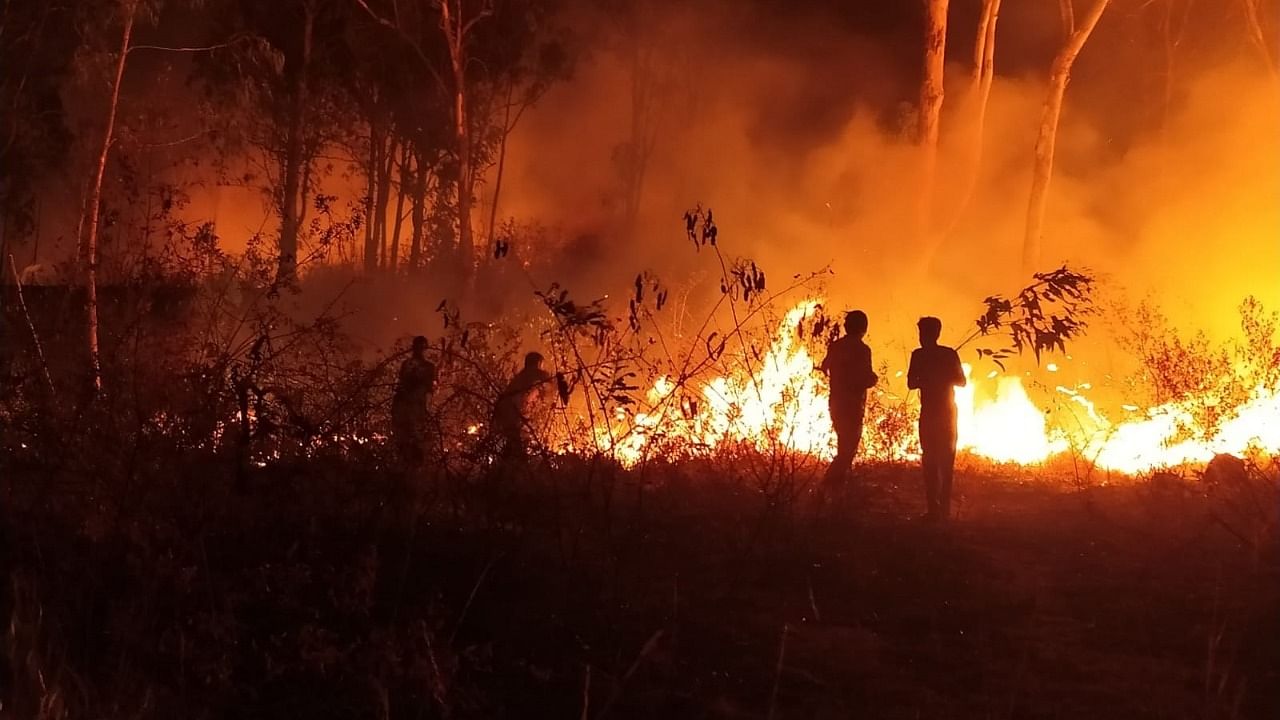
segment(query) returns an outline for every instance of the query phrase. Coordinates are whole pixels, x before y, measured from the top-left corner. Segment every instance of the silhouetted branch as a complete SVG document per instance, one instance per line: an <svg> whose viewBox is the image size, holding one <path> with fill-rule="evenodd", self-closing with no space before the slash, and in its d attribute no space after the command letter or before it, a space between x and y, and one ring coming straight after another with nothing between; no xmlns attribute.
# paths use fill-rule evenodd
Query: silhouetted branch
<svg viewBox="0 0 1280 720"><path fill-rule="evenodd" d="M1093 286L1095 278L1086 271L1076 272L1064 265L1054 271L1034 274L1035 282L1019 291L1012 299L995 294L984 299L985 312L975 320L976 330L956 347L960 348L979 337L986 337L996 333L1007 334L1010 345L999 349L979 348L978 357L989 357L1003 369L1003 360L1031 348L1038 363L1042 352L1058 351L1065 353L1067 341L1084 334L1087 324L1084 318L1094 312Z"/></svg>

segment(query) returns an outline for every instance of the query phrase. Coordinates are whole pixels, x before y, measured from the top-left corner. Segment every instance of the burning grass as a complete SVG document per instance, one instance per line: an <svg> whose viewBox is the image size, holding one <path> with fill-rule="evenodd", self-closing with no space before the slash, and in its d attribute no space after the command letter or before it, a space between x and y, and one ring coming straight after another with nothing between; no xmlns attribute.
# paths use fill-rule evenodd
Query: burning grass
<svg viewBox="0 0 1280 720"><path fill-rule="evenodd" d="M1274 635L1277 476L1275 320L1252 303L1244 306L1247 343L1220 349L1146 329L1138 358L1152 396L1122 398L1133 410L1103 410L1090 384L1056 385L1049 364L1035 377L999 370L995 349L968 368L973 384L960 395L960 523L944 534L919 526L914 403L887 364L870 396L863 459L854 488L822 503L814 489L831 447L825 380L813 371L832 329L819 272L771 289L761 267L722 256L715 233L696 223L691 237L720 272L721 287L702 319L664 317L670 293L658 278L639 276L625 314L548 285L524 326L475 322L443 303L428 465L412 472L396 466L386 440L388 399L398 354L364 355L343 331L334 305L303 321L264 286L233 303L223 288L201 286L178 319L149 316L146 292L127 297L105 321L118 330L104 347L107 394L86 403L75 387L74 336L37 312L30 325L46 339L44 356L22 355L3 399L3 525L8 553L6 706L22 717L489 717L545 707L548 714L591 716L776 715L997 716L1092 714L1144 717L1265 716L1276 709ZM540 451L526 464L497 463L487 428L493 398L533 335L555 361L557 398L530 425ZM1238 372L1207 385L1184 373L1190 359Z"/></svg>

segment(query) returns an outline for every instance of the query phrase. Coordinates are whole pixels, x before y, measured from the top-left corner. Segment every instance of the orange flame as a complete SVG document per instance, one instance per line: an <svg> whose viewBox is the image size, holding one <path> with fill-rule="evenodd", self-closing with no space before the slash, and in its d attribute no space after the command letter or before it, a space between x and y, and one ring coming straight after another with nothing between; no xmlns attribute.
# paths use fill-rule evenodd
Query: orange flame
<svg viewBox="0 0 1280 720"><path fill-rule="evenodd" d="M1073 412L1072 429L1050 427L1045 412L1030 399L1019 377L993 375L995 392L978 398L973 384L956 390L959 450L997 462L1036 465L1073 450L1105 470L1134 474L1162 467L1208 462L1217 453L1243 454L1252 449L1280 453L1280 395L1275 388L1258 388L1248 402L1235 409L1211 436L1196 421L1188 405L1168 404L1146 410L1145 417L1113 422L1104 417L1081 391L1092 387L1086 384L1074 389L1057 387ZM630 431L608 442L623 462L631 465L666 446L664 440L674 440L696 453L743 442L764 451L780 448L828 460L834 453L834 436L829 418L827 381L815 370L816 362L798 334L799 323L819 306L818 300L807 300L794 306L779 324L768 350L749 372L713 378L701 386L698 403L675 403L676 384L668 377L659 378L647 393L648 411L636 414ZM915 458L916 438L911 435L890 448L880 448L880 455ZM881 386L871 391L889 399L893 397Z"/></svg>

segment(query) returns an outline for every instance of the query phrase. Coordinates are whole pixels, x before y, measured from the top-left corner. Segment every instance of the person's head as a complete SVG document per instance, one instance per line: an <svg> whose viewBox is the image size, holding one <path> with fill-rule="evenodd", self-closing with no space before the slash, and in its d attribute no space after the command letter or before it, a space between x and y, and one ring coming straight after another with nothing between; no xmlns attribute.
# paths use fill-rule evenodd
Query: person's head
<svg viewBox="0 0 1280 720"><path fill-rule="evenodd" d="M844 321L846 332L851 336L862 338L866 333L868 328L868 319L866 313L860 310L854 310L846 313Z"/></svg>
<svg viewBox="0 0 1280 720"><path fill-rule="evenodd" d="M413 355L420 356L425 353L429 346L428 339L424 336L415 336L411 342L411 351Z"/></svg>
<svg viewBox="0 0 1280 720"><path fill-rule="evenodd" d="M922 346L927 347L936 345L940 336L942 327L940 319L930 316L920 318L917 324L919 333L919 339Z"/></svg>
<svg viewBox="0 0 1280 720"><path fill-rule="evenodd" d="M545 358L539 353L535 351L526 354L524 361L524 367L527 369L540 369Z"/></svg>

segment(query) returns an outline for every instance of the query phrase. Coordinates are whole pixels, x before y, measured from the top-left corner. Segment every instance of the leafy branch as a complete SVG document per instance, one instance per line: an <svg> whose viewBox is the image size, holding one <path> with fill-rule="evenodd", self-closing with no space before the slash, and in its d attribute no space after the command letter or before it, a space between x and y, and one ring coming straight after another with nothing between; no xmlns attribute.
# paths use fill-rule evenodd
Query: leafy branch
<svg viewBox="0 0 1280 720"><path fill-rule="evenodd" d="M984 298L985 312L975 320L976 328L958 347L962 347L977 338L1003 335L1009 343L999 348L978 348L977 356L991 358L1001 369L1005 369L1004 360L1031 348L1038 364L1042 353L1056 351L1065 353L1067 342L1083 335L1088 327L1086 318L1096 311L1093 294L1095 279L1088 270L1074 271L1065 264L1056 270L1032 275L1035 281L1010 298L998 294Z"/></svg>

